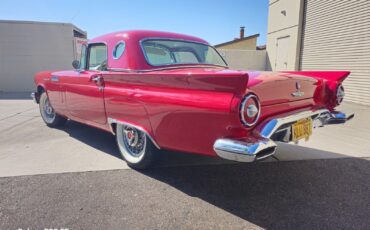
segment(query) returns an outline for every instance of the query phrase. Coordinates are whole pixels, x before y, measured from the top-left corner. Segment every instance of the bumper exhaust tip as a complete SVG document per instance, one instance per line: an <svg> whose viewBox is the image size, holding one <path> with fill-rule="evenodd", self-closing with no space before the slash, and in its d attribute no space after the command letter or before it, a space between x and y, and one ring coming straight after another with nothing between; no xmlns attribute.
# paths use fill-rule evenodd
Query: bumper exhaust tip
<svg viewBox="0 0 370 230"><path fill-rule="evenodd" d="M245 139L236 140L232 139L218 139L214 144L214 150L218 156L225 159L230 160L241 162L252 162L257 160L261 160L271 156L274 154L277 146L272 140L265 138L249 138Z"/></svg>
<svg viewBox="0 0 370 230"><path fill-rule="evenodd" d="M354 113L346 113L335 111L333 112L331 112L330 117L327 122L327 124L339 124L344 123L354 118Z"/></svg>

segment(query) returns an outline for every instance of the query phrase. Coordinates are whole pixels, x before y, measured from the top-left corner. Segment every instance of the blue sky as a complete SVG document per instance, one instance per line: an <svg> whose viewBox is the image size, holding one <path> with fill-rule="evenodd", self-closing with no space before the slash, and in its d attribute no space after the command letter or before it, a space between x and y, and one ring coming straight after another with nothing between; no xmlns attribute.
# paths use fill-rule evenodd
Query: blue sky
<svg viewBox="0 0 370 230"><path fill-rule="evenodd" d="M232 40L239 35L239 26L246 26L246 36L251 34L260 33L258 40L258 44L265 44L266 40L268 7L268 0L189 0L181 1L159 0L146 1L142 0L106 0L102 1L54 0L34 0L30 1L24 0L1 0L0 7L0 19L11 20L24 20L58 22L70 22L82 29L87 31L89 39L102 34L116 31L130 29L145 29L176 32L187 34L203 38L212 44L216 44Z"/></svg>

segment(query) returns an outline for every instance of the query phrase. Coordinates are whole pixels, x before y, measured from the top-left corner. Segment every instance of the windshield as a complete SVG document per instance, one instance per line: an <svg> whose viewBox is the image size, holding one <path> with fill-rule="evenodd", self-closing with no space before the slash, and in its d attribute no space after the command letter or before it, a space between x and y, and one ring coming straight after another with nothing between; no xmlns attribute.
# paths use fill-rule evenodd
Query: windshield
<svg viewBox="0 0 370 230"><path fill-rule="evenodd" d="M223 66L227 66L226 62L222 58L214 48L208 45L194 42L178 40L156 39L147 39L141 43L145 57L148 63L153 66L175 65L182 64L205 64Z"/></svg>

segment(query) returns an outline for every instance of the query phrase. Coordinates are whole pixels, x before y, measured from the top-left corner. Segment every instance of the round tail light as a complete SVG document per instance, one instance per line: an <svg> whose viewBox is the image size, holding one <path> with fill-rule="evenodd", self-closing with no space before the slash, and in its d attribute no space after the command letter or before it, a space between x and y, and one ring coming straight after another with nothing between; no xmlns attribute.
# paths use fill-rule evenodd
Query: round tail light
<svg viewBox="0 0 370 230"><path fill-rule="evenodd" d="M257 123L261 112L259 99L258 99L256 95L252 94L250 94L243 98L243 99L241 103L240 113L240 117L242 124L248 127L250 127L256 124Z"/></svg>
<svg viewBox="0 0 370 230"><path fill-rule="evenodd" d="M340 85L338 85L336 93L336 101L337 105L340 105L342 102L344 98L345 94L344 88L341 83Z"/></svg>

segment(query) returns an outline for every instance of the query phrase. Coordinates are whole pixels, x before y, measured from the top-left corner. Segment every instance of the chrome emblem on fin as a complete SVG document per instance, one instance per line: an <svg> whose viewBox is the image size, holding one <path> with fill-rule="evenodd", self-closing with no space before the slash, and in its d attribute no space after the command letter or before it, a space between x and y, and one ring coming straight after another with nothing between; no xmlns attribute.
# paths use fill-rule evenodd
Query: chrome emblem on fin
<svg viewBox="0 0 370 230"><path fill-rule="evenodd" d="M296 91L290 94L294 97L300 97L304 95L304 92L300 90L301 86L299 82L296 82Z"/></svg>
<svg viewBox="0 0 370 230"><path fill-rule="evenodd" d="M59 77L57 76L51 76L50 80L54 82L58 82L59 81Z"/></svg>

